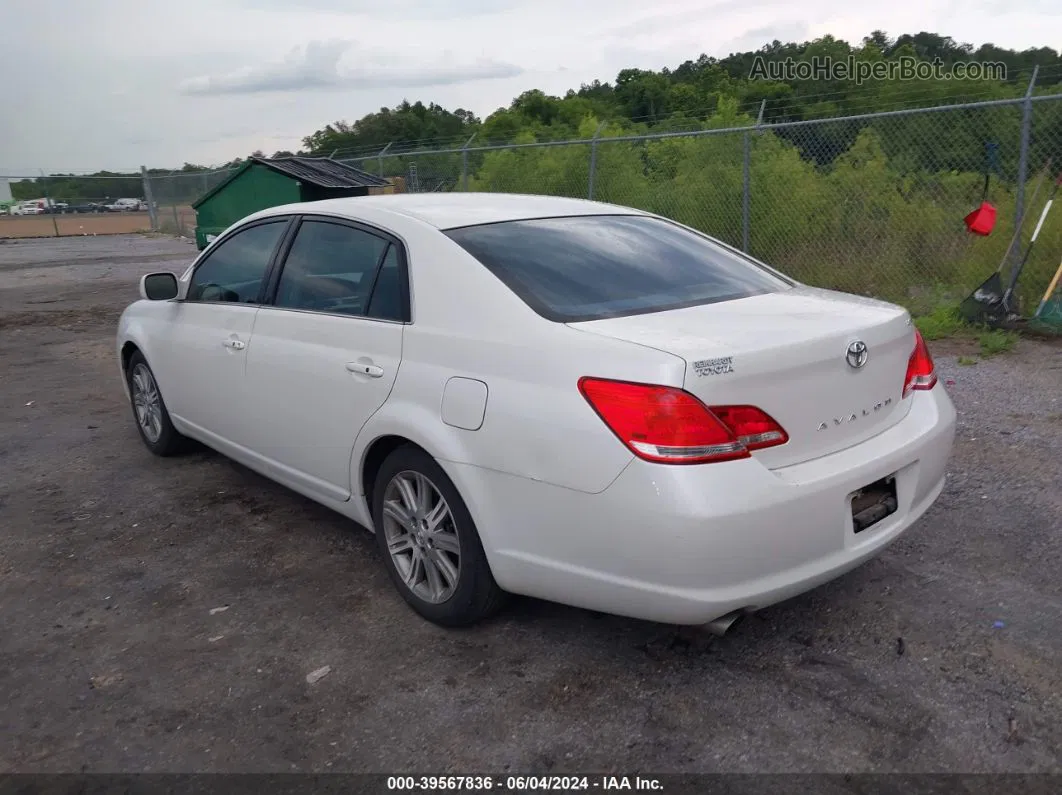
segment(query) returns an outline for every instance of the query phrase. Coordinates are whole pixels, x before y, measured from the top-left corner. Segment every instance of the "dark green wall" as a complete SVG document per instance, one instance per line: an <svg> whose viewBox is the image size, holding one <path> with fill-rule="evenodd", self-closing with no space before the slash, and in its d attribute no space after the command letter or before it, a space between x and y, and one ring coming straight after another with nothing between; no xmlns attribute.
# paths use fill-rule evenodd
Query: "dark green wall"
<svg viewBox="0 0 1062 795"><path fill-rule="evenodd" d="M253 164L228 183L196 209L197 217L196 239L199 249L206 247L206 235L217 235L229 226L250 214L265 209L302 200L297 181L259 164Z"/></svg>

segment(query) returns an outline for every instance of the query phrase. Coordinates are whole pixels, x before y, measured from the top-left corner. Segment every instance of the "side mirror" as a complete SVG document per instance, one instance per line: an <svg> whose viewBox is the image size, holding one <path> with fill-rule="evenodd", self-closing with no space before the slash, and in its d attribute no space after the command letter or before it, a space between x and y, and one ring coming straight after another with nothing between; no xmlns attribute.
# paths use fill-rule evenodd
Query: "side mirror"
<svg viewBox="0 0 1062 795"><path fill-rule="evenodd" d="M170 300L178 297L178 283L176 277L170 272L159 272L145 275L140 279L139 290L141 298L148 300Z"/></svg>

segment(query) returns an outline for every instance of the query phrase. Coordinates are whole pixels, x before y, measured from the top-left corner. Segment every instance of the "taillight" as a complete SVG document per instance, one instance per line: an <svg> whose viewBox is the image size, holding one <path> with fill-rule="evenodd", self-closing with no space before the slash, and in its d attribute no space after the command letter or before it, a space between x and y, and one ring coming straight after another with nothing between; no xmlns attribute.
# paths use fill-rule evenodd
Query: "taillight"
<svg viewBox="0 0 1062 795"><path fill-rule="evenodd" d="M579 382L580 391L604 422L633 453L644 460L661 463L688 464L715 462L748 458L751 450L785 443L789 438L780 425L763 412L753 406L726 406L709 408L687 391L671 387L584 377Z"/></svg>
<svg viewBox="0 0 1062 795"><path fill-rule="evenodd" d="M916 329L915 334L915 347L909 360L902 397L906 398L912 392L918 390L931 390L936 384L938 379L935 370L935 366L922 335Z"/></svg>
<svg viewBox="0 0 1062 795"><path fill-rule="evenodd" d="M772 418L757 407L745 405L740 406L714 406L709 409L712 414L720 419L731 431L737 439L750 451L788 443L788 436L784 429Z"/></svg>

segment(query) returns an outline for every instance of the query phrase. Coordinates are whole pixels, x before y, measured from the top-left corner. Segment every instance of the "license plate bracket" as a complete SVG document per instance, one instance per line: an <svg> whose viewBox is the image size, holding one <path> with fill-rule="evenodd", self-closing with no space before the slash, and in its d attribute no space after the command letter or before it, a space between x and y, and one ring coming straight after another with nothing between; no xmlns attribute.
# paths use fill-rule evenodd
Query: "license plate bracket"
<svg viewBox="0 0 1062 795"><path fill-rule="evenodd" d="M896 512L898 505L895 476L890 475L853 492L850 496L850 502L852 513L854 532L859 533L869 529L882 520Z"/></svg>

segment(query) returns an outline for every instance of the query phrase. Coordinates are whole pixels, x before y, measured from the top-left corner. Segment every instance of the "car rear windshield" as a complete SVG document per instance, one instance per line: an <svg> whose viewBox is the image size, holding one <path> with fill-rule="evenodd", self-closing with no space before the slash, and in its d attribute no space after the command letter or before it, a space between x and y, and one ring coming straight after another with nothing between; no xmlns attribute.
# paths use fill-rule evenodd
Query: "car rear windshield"
<svg viewBox="0 0 1062 795"><path fill-rule="evenodd" d="M647 216L621 215L589 215L504 222L451 229L445 233L492 272L539 314L556 322L575 322L646 313L735 299L781 290L791 285L781 277L706 238L669 221Z"/></svg>

